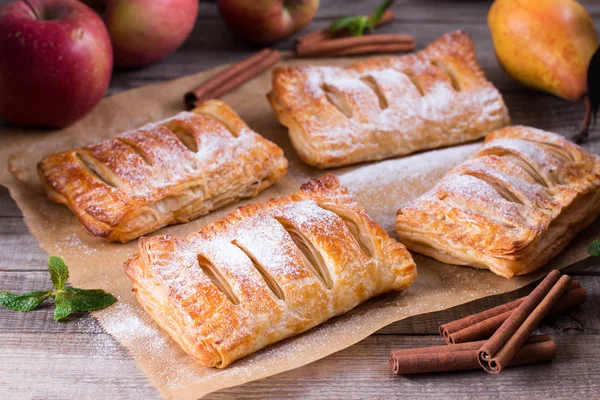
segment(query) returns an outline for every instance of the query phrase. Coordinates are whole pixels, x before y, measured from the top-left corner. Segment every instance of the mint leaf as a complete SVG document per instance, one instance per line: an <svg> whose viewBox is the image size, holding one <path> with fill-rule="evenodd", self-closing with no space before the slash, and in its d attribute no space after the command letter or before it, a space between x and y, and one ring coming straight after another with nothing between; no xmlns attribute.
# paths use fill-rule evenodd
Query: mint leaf
<svg viewBox="0 0 600 400"><path fill-rule="evenodd" d="M75 312L83 312L103 309L113 304L118 300L115 297L101 289L94 289L88 290L69 287L65 287L54 295L55 307L54 320L60 320Z"/></svg>
<svg viewBox="0 0 600 400"><path fill-rule="evenodd" d="M369 25L369 17L365 16L359 16L355 17L343 17L336 20L330 25L329 30L330 33L336 33L340 31L346 31L355 36L361 36L364 32L365 28Z"/></svg>
<svg viewBox="0 0 600 400"><path fill-rule="evenodd" d="M361 16L363 17L357 17L354 22L354 23L349 26L348 29L350 33L354 36L359 36L363 35L364 31L368 24L369 18L365 16Z"/></svg>
<svg viewBox="0 0 600 400"><path fill-rule="evenodd" d="M381 19L386 10L393 4L393 0L384 0L377 8L373 15L369 16L364 15L360 16L344 17L339 18L333 21L329 28L329 32L333 34L342 31L346 31L355 36L360 36L364 34L365 29L374 29L376 25Z"/></svg>
<svg viewBox="0 0 600 400"><path fill-rule="evenodd" d="M393 4L393 0L383 0L377 8L373 15L369 18L369 29L373 29L375 26L381 19L386 10Z"/></svg>
<svg viewBox="0 0 600 400"><path fill-rule="evenodd" d="M342 30L347 30L353 24L354 24L357 17L342 17L337 19L330 25L329 30L330 33L334 33L338 32Z"/></svg>
<svg viewBox="0 0 600 400"><path fill-rule="evenodd" d="M600 239L596 239L598 240L594 240L590 245L588 249L588 253L593 256L598 257L600 257Z"/></svg>
<svg viewBox="0 0 600 400"><path fill-rule="evenodd" d="M35 309L49 297L51 293L50 291L33 291L18 295L7 292L0 292L0 305L13 310L25 312L31 311Z"/></svg>
<svg viewBox="0 0 600 400"><path fill-rule="evenodd" d="M68 267L60 257L50 257L48 261L50 277L56 290L61 290L66 283L69 277Z"/></svg>

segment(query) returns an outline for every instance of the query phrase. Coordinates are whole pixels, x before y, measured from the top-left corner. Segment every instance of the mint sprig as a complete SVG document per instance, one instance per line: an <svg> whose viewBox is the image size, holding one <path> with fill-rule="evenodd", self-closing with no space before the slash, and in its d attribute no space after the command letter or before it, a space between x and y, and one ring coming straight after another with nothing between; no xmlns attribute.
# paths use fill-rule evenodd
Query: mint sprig
<svg viewBox="0 0 600 400"><path fill-rule="evenodd" d="M54 320L61 320L75 312L83 312L103 309L115 303L117 300L114 296L101 289L81 289L65 286L69 276L68 267L60 257L50 257L48 261L49 271L54 288L54 290L28 292L19 295L7 292L0 292L0 305L13 310L25 312L31 311L39 307L48 297L53 297L55 305Z"/></svg>
<svg viewBox="0 0 600 400"><path fill-rule="evenodd" d="M41 304L51 295L51 291L33 291L18 295L7 292L0 292L0 304L11 309L25 312L34 310Z"/></svg>
<svg viewBox="0 0 600 400"><path fill-rule="evenodd" d="M598 240L594 240L590 245L588 249L588 253L593 256L598 257L600 257L600 239L596 239Z"/></svg>
<svg viewBox="0 0 600 400"><path fill-rule="evenodd" d="M365 30L369 30L372 31L380 20L385 12L392 4L394 0L383 0L371 16L361 15L363 16L346 17L342 17L335 20L329 27L329 32L333 34L338 33L341 31L346 31L355 36L360 36L364 34Z"/></svg>

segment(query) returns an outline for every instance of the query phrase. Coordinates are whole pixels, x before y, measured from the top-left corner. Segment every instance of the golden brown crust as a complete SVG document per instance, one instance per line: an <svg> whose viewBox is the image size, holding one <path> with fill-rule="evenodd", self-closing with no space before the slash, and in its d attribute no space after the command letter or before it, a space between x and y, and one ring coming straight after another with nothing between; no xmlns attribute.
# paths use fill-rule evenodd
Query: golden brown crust
<svg viewBox="0 0 600 400"><path fill-rule="evenodd" d="M457 31L442 36L420 52L399 57L383 57L366 60L344 68L308 66L274 68L272 81L273 89L267 96L281 123L289 128L290 137L301 158L307 163L321 169L402 155L421 150L445 146L478 139L490 131L504 126L510 123L507 109L499 92L485 77L475 58L474 45L467 33Z"/></svg>
<svg viewBox="0 0 600 400"><path fill-rule="evenodd" d="M543 265L563 249L572 238L595 219L600 212L600 159L559 135L524 126L514 126L501 129L489 134L480 150L467 161L451 171L432 190L398 210L396 224L398 235L409 248L446 262L488 269L507 278L531 272Z"/></svg>
<svg viewBox="0 0 600 400"><path fill-rule="evenodd" d="M280 148L250 129L231 108L221 101L212 100L202 104L191 112L181 113L169 119L148 125L95 145L49 155L38 164L38 173L50 200L67 205L77 216L88 232L105 240L125 242L170 224L186 222L239 199L255 196L285 174L288 164Z"/></svg>
<svg viewBox="0 0 600 400"><path fill-rule="evenodd" d="M416 268L411 256L403 245L389 237L350 196L334 175L308 181L297 194L241 207L229 215L204 227L198 232L187 237L156 236L139 240L140 253L126 262L125 271L134 284L134 290L140 303L185 351L207 366L222 367L270 344L305 331L337 315L344 313L370 298L379 294L408 287L416 276Z"/></svg>

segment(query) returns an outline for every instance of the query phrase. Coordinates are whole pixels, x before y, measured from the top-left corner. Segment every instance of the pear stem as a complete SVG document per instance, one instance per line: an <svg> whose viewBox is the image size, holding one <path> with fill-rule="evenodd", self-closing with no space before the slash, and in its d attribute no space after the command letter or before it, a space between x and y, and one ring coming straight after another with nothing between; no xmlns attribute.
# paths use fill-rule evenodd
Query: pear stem
<svg viewBox="0 0 600 400"><path fill-rule="evenodd" d="M580 145L588 136L592 117L592 109L590 101L588 96L586 95L584 99L586 110L585 116L581 126L577 134L572 137L571 140Z"/></svg>

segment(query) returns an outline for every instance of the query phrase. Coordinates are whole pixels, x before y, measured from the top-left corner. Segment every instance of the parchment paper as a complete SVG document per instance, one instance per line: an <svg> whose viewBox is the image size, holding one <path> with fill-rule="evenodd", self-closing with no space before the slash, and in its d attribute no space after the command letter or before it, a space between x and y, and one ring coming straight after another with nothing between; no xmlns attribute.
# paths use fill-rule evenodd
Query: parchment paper
<svg viewBox="0 0 600 400"><path fill-rule="evenodd" d="M105 243L84 233L76 219L67 208L47 201L35 172L36 163L46 154L94 143L132 128L173 115L183 109L182 94L216 72L212 70L169 82L138 88L104 99L89 116L68 128L49 132L9 128L0 132L0 161L11 170L1 167L0 184L6 186L22 211L29 228L49 254L62 256L70 267L72 284L79 287L103 288L117 296L119 303L94 315L104 328L126 347L164 397L192 400L216 390L265 377L304 365L350 346L390 323L415 315L441 310L484 297L515 290L539 278L553 268L561 268L586 258L587 245L599 230L598 222L576 238L567 249L545 268L532 275L506 280L486 271L447 265L419 255L415 255L419 276L411 288L402 293L384 295L306 333L275 345L220 370L201 367L169 338L138 305L131 291L131 284L123 273L122 263L137 250L136 240L126 245ZM333 170L373 217L394 236L394 215L398 206L429 189L449 168L465 159L478 145L472 144L383 162ZM322 174L300 162L291 146L285 129L278 123L264 96L271 86L269 72L222 98L232 106L251 127L282 147L290 163L289 173L277 184L252 201L259 201L293 192L310 176ZM166 228L158 232L185 235L230 212L240 203L223 209L189 223ZM349 61L337 59L317 62L340 66Z"/></svg>

